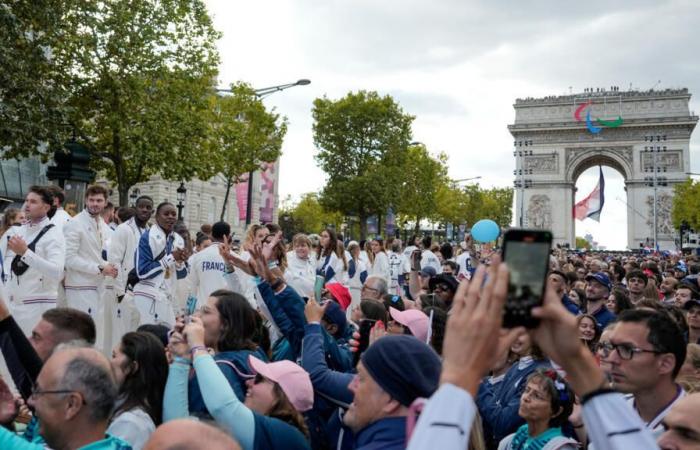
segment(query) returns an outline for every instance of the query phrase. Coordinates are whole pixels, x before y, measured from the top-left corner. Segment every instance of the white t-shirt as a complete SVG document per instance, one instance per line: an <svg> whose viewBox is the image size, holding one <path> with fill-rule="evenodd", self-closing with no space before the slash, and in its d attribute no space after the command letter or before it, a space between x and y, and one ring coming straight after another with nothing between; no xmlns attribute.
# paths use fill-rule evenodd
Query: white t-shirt
<svg viewBox="0 0 700 450"><path fill-rule="evenodd" d="M422 254L421 263L421 269L429 266L434 268L437 274L439 274L443 271L440 262L440 261L437 257L432 251L428 250L424 250Z"/></svg>

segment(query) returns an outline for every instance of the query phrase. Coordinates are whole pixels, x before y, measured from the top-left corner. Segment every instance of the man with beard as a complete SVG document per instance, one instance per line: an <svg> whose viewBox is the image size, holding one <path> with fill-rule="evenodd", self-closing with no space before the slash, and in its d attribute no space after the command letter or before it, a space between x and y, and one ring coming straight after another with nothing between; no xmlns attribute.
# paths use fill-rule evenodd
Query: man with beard
<svg viewBox="0 0 700 450"><path fill-rule="evenodd" d="M88 313L95 322L97 333L97 348L102 348L104 340L104 302L102 301L106 277L117 278L119 271L118 267L107 261L107 244L111 237L112 231L103 220L101 215L107 203L108 192L105 187L97 185L87 187L85 199L86 208L63 226L66 243L65 278L65 292L67 306Z"/></svg>
<svg viewBox="0 0 700 450"><path fill-rule="evenodd" d="M187 276L187 270L186 261L188 257L183 238L174 231L174 226L177 220L177 212L173 204L164 201L156 209L156 223L140 236L135 258L135 272L139 280L134 287L134 303L139 312L141 325L145 324L164 323L172 327L175 323L175 315L173 307L173 301L167 281L174 277L181 279Z"/></svg>

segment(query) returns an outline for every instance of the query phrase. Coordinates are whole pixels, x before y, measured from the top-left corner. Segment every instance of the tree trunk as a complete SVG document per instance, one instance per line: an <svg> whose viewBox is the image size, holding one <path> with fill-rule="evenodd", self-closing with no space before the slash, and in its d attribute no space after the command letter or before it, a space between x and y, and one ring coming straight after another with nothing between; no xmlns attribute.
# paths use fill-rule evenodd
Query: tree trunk
<svg viewBox="0 0 700 450"><path fill-rule="evenodd" d="M420 224L421 218L418 216L416 216L416 221L414 231L415 229L416 234L419 234L420 232Z"/></svg>
<svg viewBox="0 0 700 450"><path fill-rule="evenodd" d="M128 207L129 205L128 206L129 194L128 196L130 186L123 182L117 184L117 189L119 196L119 206L122 207Z"/></svg>
<svg viewBox="0 0 700 450"><path fill-rule="evenodd" d="M227 206L231 188L233 183L231 177L226 178L226 189L221 212L220 221L224 221L225 219L225 214Z"/></svg>
<svg viewBox="0 0 700 450"><path fill-rule="evenodd" d="M360 223L360 240L365 240L367 235L367 223L366 221L367 217L363 215L359 215Z"/></svg>

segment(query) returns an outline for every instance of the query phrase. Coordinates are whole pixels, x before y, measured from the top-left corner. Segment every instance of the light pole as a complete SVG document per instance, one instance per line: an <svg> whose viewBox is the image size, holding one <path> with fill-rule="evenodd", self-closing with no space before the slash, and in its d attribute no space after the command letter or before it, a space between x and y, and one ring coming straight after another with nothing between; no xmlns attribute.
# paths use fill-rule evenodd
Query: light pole
<svg viewBox="0 0 700 450"><path fill-rule="evenodd" d="M668 151L666 145L652 145L655 142L666 142L666 135L647 135L644 140L652 144L644 148L644 153L650 153L652 157L651 165L644 166L644 172L653 171L652 177L645 177L646 185L653 187L652 233L653 237L654 251L658 251L658 238L657 215L657 188L659 185L663 186L667 185L666 177L658 177L658 173L662 171L666 172L667 168L665 166L662 168L657 166L657 153Z"/></svg>
<svg viewBox="0 0 700 450"><path fill-rule="evenodd" d="M177 197L178 220L182 220L182 211L185 205L186 194L187 190L183 182L181 182L180 186L176 189Z"/></svg>
<svg viewBox="0 0 700 450"><path fill-rule="evenodd" d="M466 178L454 180L451 181L456 184L457 183L470 181L477 180L482 178L482 176L477 176L475 177Z"/></svg>
<svg viewBox="0 0 700 450"><path fill-rule="evenodd" d="M273 93L277 92L297 86L303 86L308 85L312 82L308 79L300 79L296 81L297 82L263 88L254 90L255 96L261 99ZM253 189L254 171L250 171L248 175L247 200L246 211L246 228L252 223L252 199ZM231 93L232 89L217 89L217 92L224 92Z"/></svg>
<svg viewBox="0 0 700 450"><path fill-rule="evenodd" d="M524 178L526 172L532 174L532 169L528 170L524 169L524 156L530 156L533 154L532 150L527 149L523 150L522 147L532 146L533 144L532 140L522 140L518 141L514 141L514 155L516 158L516 168L514 171L514 175L516 175L515 187L519 189L518 203L519 215L519 227L523 228L525 224L524 217L524 193L526 188L531 186L531 180Z"/></svg>
<svg viewBox="0 0 700 450"><path fill-rule="evenodd" d="M136 188L133 188L129 197L130 197L131 202L130 206L133 207L137 206L136 205L136 201L138 198L140 194L140 189L135 187Z"/></svg>

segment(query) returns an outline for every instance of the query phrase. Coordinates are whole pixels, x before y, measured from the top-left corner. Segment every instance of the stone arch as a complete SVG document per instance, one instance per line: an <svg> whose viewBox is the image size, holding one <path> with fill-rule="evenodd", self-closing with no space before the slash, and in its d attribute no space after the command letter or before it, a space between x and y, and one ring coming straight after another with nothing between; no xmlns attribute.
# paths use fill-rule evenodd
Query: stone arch
<svg viewBox="0 0 700 450"><path fill-rule="evenodd" d="M575 183L581 174L589 168L601 165L610 167L616 170L622 175L626 182L633 179L633 170L631 162L616 151L611 149L598 149L579 152L570 160L566 170L566 181L570 183Z"/></svg>

